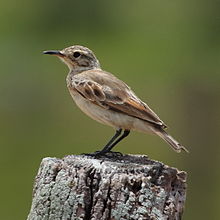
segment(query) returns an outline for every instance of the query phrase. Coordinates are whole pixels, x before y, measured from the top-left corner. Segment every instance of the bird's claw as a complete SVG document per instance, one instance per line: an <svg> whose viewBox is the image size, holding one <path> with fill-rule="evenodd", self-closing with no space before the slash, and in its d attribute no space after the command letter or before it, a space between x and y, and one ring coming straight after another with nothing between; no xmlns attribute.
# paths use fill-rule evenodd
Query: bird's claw
<svg viewBox="0 0 220 220"><path fill-rule="evenodd" d="M95 158L103 156L106 157L110 158L113 157L120 157L124 155L120 152L115 152L111 151L107 152L100 151L96 151L93 153L83 153L82 155L88 156L95 157Z"/></svg>
<svg viewBox="0 0 220 220"><path fill-rule="evenodd" d="M98 157L103 155L105 154L101 154L100 151L96 151L93 153L83 153L82 155L94 157Z"/></svg>

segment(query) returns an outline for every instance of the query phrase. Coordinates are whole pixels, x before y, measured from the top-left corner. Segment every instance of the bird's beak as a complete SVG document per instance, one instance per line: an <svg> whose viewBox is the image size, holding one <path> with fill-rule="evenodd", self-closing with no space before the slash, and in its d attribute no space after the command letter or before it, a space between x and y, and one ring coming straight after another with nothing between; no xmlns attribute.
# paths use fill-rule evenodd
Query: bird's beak
<svg viewBox="0 0 220 220"><path fill-rule="evenodd" d="M54 56L63 57L66 56L62 53L60 52L62 51L55 50L51 50L47 51L44 51L43 54L56 55Z"/></svg>

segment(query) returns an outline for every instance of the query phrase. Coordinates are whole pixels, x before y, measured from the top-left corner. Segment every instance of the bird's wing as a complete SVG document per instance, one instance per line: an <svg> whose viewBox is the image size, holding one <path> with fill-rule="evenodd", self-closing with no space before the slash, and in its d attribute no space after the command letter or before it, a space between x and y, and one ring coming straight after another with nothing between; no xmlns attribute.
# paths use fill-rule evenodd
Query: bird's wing
<svg viewBox="0 0 220 220"><path fill-rule="evenodd" d="M76 75L71 79L71 89L74 89L85 98L98 105L104 108L110 109L142 120L161 126L163 128L168 127L160 119L148 106L148 105L141 101L127 85L123 82L111 74L100 70L100 74L96 71L87 71L87 72Z"/></svg>

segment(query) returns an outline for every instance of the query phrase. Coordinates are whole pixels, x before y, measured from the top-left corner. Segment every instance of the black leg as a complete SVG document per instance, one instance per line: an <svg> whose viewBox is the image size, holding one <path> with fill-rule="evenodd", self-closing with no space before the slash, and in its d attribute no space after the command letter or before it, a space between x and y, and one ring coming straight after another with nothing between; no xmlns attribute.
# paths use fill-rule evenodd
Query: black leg
<svg viewBox="0 0 220 220"><path fill-rule="evenodd" d="M131 130L124 130L124 133L114 142L113 142L120 134L122 130L121 128L119 132L119 130L115 132L117 133L113 136L113 137L108 143L102 150L95 153L97 155L103 155L111 151L111 149L123 139L127 136L129 135L130 131Z"/></svg>
<svg viewBox="0 0 220 220"><path fill-rule="evenodd" d="M109 150L109 148L113 143L118 136L120 136L120 135L122 131L122 129L117 129L115 134L110 140L104 147L102 150L97 152L99 155L100 153L100 155L105 153L109 151L108 148Z"/></svg>
<svg viewBox="0 0 220 220"><path fill-rule="evenodd" d="M97 151L93 153L85 154L83 155L96 156L100 156L105 154L111 151L111 149L123 139L129 135L130 131L131 130L124 130L124 132L120 137L120 135L122 131L122 129L118 129L115 134L110 140L104 147L101 151Z"/></svg>
<svg viewBox="0 0 220 220"><path fill-rule="evenodd" d="M112 148L122 140L129 135L130 131L131 130L124 130L124 132L121 137L120 137L113 143L109 146L107 148L105 152L105 153L111 151Z"/></svg>
<svg viewBox="0 0 220 220"><path fill-rule="evenodd" d="M104 147L101 151L97 151L93 153L85 154L83 155L95 156L102 155L109 151L108 149L115 140L118 136L119 137L122 131L122 129L118 129L118 131L117 129L114 135Z"/></svg>

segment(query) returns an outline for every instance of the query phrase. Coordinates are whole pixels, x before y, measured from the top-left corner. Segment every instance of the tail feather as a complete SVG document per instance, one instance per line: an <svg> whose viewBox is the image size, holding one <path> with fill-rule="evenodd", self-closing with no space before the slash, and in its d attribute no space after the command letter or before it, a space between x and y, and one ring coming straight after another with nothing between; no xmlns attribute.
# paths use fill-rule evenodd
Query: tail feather
<svg viewBox="0 0 220 220"><path fill-rule="evenodd" d="M189 151L177 141L171 136L163 130L161 129L160 131L156 131L156 134L159 136L169 144L173 149L174 150L179 153L183 150L188 153L189 153Z"/></svg>

